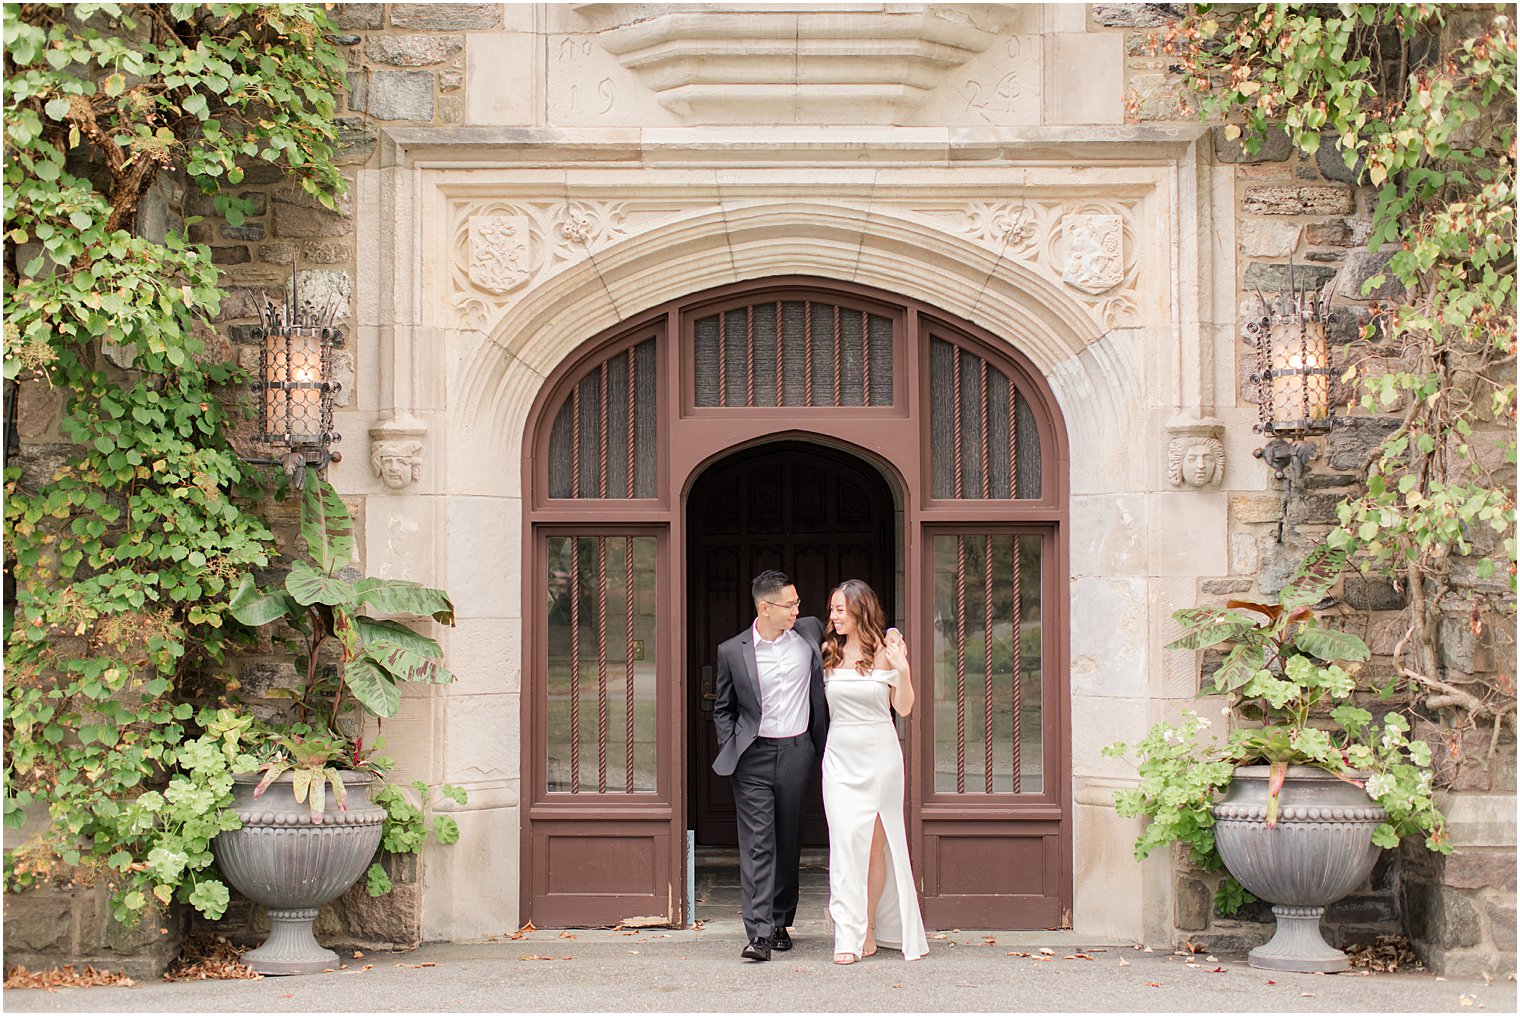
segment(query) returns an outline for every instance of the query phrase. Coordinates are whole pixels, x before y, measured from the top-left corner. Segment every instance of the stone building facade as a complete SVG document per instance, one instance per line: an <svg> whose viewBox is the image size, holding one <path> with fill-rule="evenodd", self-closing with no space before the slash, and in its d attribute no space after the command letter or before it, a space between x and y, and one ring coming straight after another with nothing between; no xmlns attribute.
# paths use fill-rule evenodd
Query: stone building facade
<svg viewBox="0 0 1520 1016"><path fill-rule="evenodd" d="M1169 651L1172 610L1246 594L1272 595L1323 534L1385 421L1355 418L1333 432L1302 488L1289 495L1256 458L1254 358L1239 329L1249 294L1314 279L1335 284L1334 343L1352 350L1369 313L1360 286L1383 262L1366 251L1369 197L1331 151L1304 158L1279 135L1249 157L1190 110L1161 39L1179 4L587 4L339 4L333 13L351 66L342 122L351 193L333 214L274 178L248 178L255 213L237 228L208 219L195 228L227 272L224 330L246 365L257 367L254 297L281 292L297 265L303 292L333 295L347 309L338 415L344 457L329 474L362 521L364 569L448 588L459 606L459 626L441 633L457 684L411 692L383 732L406 777L466 787L457 846L430 849L393 914L352 914L355 940L471 939L614 907L686 921L688 832L704 822L698 607L700 530L692 499L716 469L761 470L764 446L781 439L879 476L895 615L922 652L914 667L937 700L906 724L911 816L927 914L984 914L968 871L1080 932L1153 943L1262 941L1263 921L1210 922L1211 884L1169 856L1133 861L1134 822L1117 817L1111 799L1135 774L1099 750L1200 705L1198 660ZM1434 963L1498 973L1515 968L1514 747L1508 739L1490 764L1474 764L1449 807L1458 852L1444 862L1407 849L1331 917L1343 943L1408 926ZM1005 744L970 740L992 765L954 756L957 702L976 735L979 708L933 645L946 546L1006 538L1028 539L1044 609L1015 623L1038 628L1037 695L1021 709L1026 799L954 785L1006 777ZM948 447L978 449L959 429L937 431L937 343L951 348L958 404L963 362L987 392L1030 406L1039 494L980 492L937 488ZM553 609L564 553L590 568L611 544L613 607L613 693L587 699L585 751L567 778ZM791 400L782 381L784 303L834 316L833 348L867 352L878 317L915 389L829 401ZM1348 581L1335 612L1387 657L1401 598L1391 584ZM1472 667L1514 674L1514 641L1493 632L1451 643ZM1028 457L1011 407L1006 432L987 423L980 450ZM244 663L244 688L280 680L274 659ZM662 380L635 390L644 340ZM850 386L808 352L822 388ZM1207 446L1206 470L1179 465L1191 445ZM757 340L777 368L754 366ZM588 458L563 464L567 439ZM604 878L609 863L639 886Z"/></svg>

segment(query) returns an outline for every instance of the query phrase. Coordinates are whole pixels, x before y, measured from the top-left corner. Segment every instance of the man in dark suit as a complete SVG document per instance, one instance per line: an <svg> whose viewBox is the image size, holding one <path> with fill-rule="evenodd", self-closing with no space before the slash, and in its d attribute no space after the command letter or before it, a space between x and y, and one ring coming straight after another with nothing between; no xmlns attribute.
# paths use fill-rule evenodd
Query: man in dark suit
<svg viewBox="0 0 1520 1016"><path fill-rule="evenodd" d="M822 625L815 617L799 618L800 601L793 581L781 571L763 572L751 582L757 617L752 627L719 646L715 691L714 716L720 748L713 770L731 778L737 813L743 919L749 941L740 955L750 960L768 961L772 950L785 951L793 946L787 929L797 909L803 810L810 777L823 752L827 721L820 648Z"/></svg>

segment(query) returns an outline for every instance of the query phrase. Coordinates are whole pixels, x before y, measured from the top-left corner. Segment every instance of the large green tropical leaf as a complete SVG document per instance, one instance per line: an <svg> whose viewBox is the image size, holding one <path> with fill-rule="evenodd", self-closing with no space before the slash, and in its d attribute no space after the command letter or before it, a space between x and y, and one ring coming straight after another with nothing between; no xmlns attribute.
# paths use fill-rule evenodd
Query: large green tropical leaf
<svg viewBox="0 0 1520 1016"><path fill-rule="evenodd" d="M1338 660L1361 661L1370 659L1370 650L1363 640L1354 634L1338 630L1315 627L1303 627L1297 633L1294 640L1298 649L1320 660L1329 662Z"/></svg>
<svg viewBox="0 0 1520 1016"><path fill-rule="evenodd" d="M442 684L451 683L455 677L437 659L421 654L406 646L383 642L366 648L366 655L395 680Z"/></svg>
<svg viewBox="0 0 1520 1016"><path fill-rule="evenodd" d="M351 604L354 598L354 585L319 571L306 561L296 561L286 580L286 589L295 600L303 606L318 603L329 605Z"/></svg>
<svg viewBox="0 0 1520 1016"><path fill-rule="evenodd" d="M1288 583L1281 591L1279 599L1283 607L1290 608L1313 605L1323 598L1339 577L1344 567L1348 553L1345 548L1334 548L1322 543L1311 550Z"/></svg>
<svg viewBox="0 0 1520 1016"><path fill-rule="evenodd" d="M310 555L320 571L331 573L345 566L351 559L354 547L354 527L353 520L342 500L327 481L319 479L313 469L308 468L307 480L304 486L301 514L301 530Z"/></svg>
<svg viewBox="0 0 1520 1016"><path fill-rule="evenodd" d="M366 709L374 715L383 718L393 716L398 711L400 702L400 690L394 682L373 659L366 655L361 655L344 665L344 680L354 698Z"/></svg>
<svg viewBox="0 0 1520 1016"><path fill-rule="evenodd" d="M1233 638L1237 638L1257 626L1252 619L1228 610L1216 608L1191 608L1174 612L1173 618L1187 630L1184 635L1168 645L1167 649L1199 650L1207 648Z"/></svg>
<svg viewBox="0 0 1520 1016"><path fill-rule="evenodd" d="M334 636L343 647L346 659L352 659L362 651L362 641L355 617L347 610L339 606L333 606L332 631Z"/></svg>
<svg viewBox="0 0 1520 1016"><path fill-rule="evenodd" d="M1264 665L1264 652L1261 646L1239 645L1230 652L1213 676L1216 693L1232 691L1246 684Z"/></svg>
<svg viewBox="0 0 1520 1016"><path fill-rule="evenodd" d="M396 579L368 577L358 581L354 588L358 604L367 607L380 614L405 614L431 617L438 622L452 626L454 622L454 607L447 594L442 590L423 586L419 583Z"/></svg>
<svg viewBox="0 0 1520 1016"><path fill-rule="evenodd" d="M442 657L442 650L436 640L416 632L397 621L371 618L361 615L353 618L363 645L372 648L382 644L403 646L426 657L435 659Z"/></svg>
<svg viewBox="0 0 1520 1016"><path fill-rule="evenodd" d="M298 603L283 589L267 589L260 587L251 573L245 573L229 604L230 613L241 623L253 628L288 616L299 621L304 613Z"/></svg>

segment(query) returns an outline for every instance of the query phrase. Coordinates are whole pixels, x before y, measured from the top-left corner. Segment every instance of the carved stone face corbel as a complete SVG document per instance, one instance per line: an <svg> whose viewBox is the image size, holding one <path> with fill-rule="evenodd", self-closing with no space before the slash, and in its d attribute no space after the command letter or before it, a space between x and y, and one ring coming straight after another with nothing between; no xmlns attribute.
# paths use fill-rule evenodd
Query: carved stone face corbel
<svg viewBox="0 0 1520 1016"><path fill-rule="evenodd" d="M1167 462L1169 482L1175 487L1187 486L1196 489L1221 486L1227 461L1221 436L1223 428L1217 422L1200 421L1170 427Z"/></svg>
<svg viewBox="0 0 1520 1016"><path fill-rule="evenodd" d="M423 438L427 432L421 425L410 425L397 420L389 420L370 429L371 445L371 466L374 473L390 490L403 490L421 478L422 468Z"/></svg>

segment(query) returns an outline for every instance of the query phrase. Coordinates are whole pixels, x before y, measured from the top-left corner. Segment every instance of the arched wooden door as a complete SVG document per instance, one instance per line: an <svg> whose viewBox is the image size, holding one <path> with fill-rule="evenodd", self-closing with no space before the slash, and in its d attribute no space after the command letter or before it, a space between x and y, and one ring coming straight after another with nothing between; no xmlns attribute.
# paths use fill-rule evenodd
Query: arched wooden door
<svg viewBox="0 0 1520 1016"><path fill-rule="evenodd" d="M525 915L540 927L607 925L635 916L684 924L686 845L695 764L689 710L700 707L700 641L719 636L691 630L691 596L710 594L713 578L692 578L688 507L708 496L697 479L735 451L782 439L832 445L879 470L899 492L901 626L909 639L921 703L906 725L910 842L927 924L936 927L1051 927L1061 923L1072 902L1065 435L1047 386L1015 349L930 308L855 285L789 277L725 287L649 312L592 341L546 383L531 418L525 466L523 889Z"/></svg>
<svg viewBox="0 0 1520 1016"><path fill-rule="evenodd" d="M873 586L890 612L894 610L896 580L894 498L884 479L872 466L846 453L813 443L782 440L743 450L709 467L692 487L687 510L687 661L696 679L688 681L687 718L691 742L689 778L690 825L698 845L737 846L737 823L729 780L711 772L718 745L711 711L717 646L755 620L748 584L755 574L773 567L794 577L805 616L825 617L827 592L843 578L861 578ZM828 840L816 772L805 817L804 844L825 847Z"/></svg>

